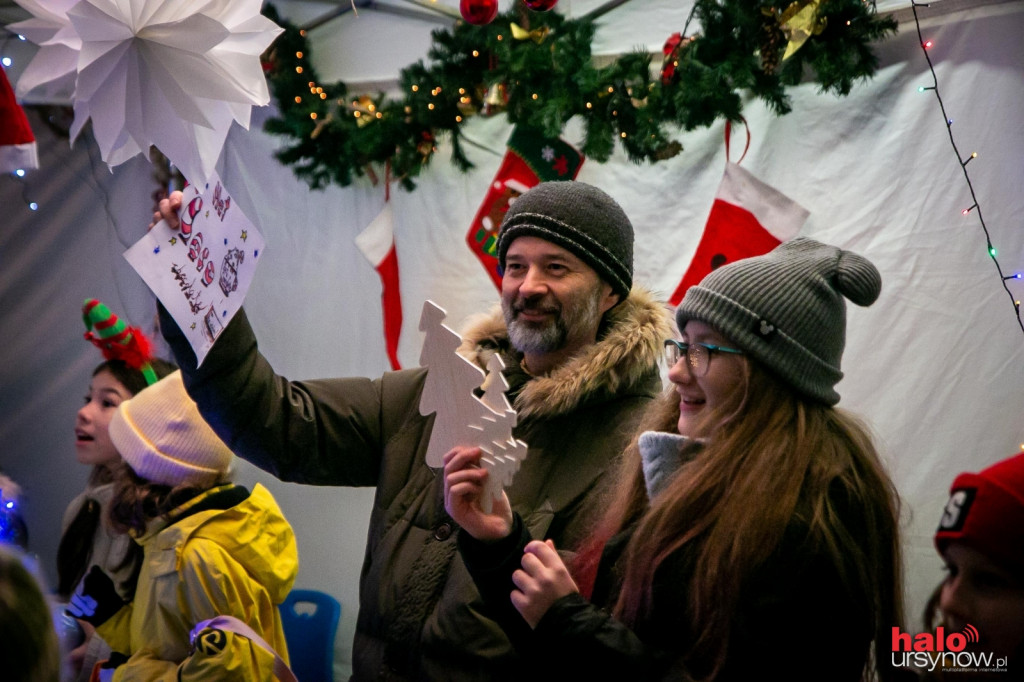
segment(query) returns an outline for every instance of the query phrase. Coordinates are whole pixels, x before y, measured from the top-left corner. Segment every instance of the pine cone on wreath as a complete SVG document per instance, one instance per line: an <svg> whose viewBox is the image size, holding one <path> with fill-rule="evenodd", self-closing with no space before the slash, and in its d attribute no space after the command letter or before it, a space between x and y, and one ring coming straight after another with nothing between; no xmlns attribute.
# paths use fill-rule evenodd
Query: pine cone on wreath
<svg viewBox="0 0 1024 682"><path fill-rule="evenodd" d="M787 40L785 35L780 26L776 9L772 7L762 9L763 19L761 28L762 34L760 49L761 67L764 72L769 75L774 74L780 63L780 53Z"/></svg>

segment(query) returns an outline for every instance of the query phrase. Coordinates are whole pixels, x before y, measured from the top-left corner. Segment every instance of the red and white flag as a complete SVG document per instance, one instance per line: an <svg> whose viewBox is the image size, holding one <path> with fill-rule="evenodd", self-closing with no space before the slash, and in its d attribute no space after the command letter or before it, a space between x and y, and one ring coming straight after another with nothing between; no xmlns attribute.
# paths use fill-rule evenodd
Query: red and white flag
<svg viewBox="0 0 1024 682"><path fill-rule="evenodd" d="M355 239L356 245L377 271L382 283L382 304L384 333L388 358L393 369L400 369L397 353L402 324L402 308L399 284L399 271L393 231L393 215L390 203L386 202L383 209Z"/></svg>
<svg viewBox="0 0 1024 682"><path fill-rule="evenodd" d="M27 170L39 168L36 143L24 111L17 102L12 88L8 80L4 69L0 66L0 172L12 172L18 170Z"/></svg>

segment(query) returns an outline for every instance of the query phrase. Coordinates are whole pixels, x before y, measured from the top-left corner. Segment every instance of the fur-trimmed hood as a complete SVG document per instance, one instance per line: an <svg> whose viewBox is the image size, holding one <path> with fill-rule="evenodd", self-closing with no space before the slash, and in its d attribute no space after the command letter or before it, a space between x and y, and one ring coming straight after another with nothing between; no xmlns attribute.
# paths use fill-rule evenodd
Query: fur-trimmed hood
<svg viewBox="0 0 1024 682"><path fill-rule="evenodd" d="M656 373L664 339L671 337L671 316L665 305L657 301L651 293L640 287L634 287L627 299L607 312L603 335L597 342L584 348L546 376L530 378L517 395L514 406L521 418L562 414L576 408L596 393L618 393L622 387L645 383ZM511 348L503 315L499 304L488 313L471 319L462 334L463 342L458 352L485 369L492 354L498 352L506 358L515 357L513 366L506 360L506 375L520 372L519 363L521 355Z"/></svg>

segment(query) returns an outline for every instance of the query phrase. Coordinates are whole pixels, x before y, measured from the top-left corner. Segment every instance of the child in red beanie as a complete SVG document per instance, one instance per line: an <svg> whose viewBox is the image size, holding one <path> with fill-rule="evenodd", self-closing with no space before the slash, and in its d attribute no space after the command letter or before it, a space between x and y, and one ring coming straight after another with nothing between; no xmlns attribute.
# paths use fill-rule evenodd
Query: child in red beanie
<svg viewBox="0 0 1024 682"><path fill-rule="evenodd" d="M999 660L1005 659L1005 669L968 671L958 671L947 675L958 680L991 678L1000 680L1021 679L1024 674L1024 452L1003 460L977 473L962 473L955 479L935 537L936 548L945 561L948 575L937 590L926 618L926 628L942 624L947 632L967 633L968 650L993 654L993 669Z"/></svg>

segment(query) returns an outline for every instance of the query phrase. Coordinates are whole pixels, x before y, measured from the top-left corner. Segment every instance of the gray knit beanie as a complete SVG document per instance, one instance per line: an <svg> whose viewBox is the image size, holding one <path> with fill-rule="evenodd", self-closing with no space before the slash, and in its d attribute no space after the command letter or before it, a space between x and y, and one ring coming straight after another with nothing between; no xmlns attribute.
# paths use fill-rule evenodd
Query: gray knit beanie
<svg viewBox="0 0 1024 682"><path fill-rule="evenodd" d="M620 296L620 302L627 297L632 286L634 233L631 223L620 206L606 193L594 186L579 181L552 181L538 184L517 198L511 203L500 228L498 248L499 265L504 272L506 254L510 244L518 237L530 235L549 241L570 251L592 267Z"/></svg>
<svg viewBox="0 0 1024 682"><path fill-rule="evenodd" d="M690 288L677 309L676 318L680 331L690 318L707 323L798 391L834 406L840 399L833 386L843 377L840 366L845 340L845 297L860 306L872 305L881 291L881 277L875 266L864 257L808 238L796 238L781 245L766 255L736 261L711 272L697 285Z"/></svg>

